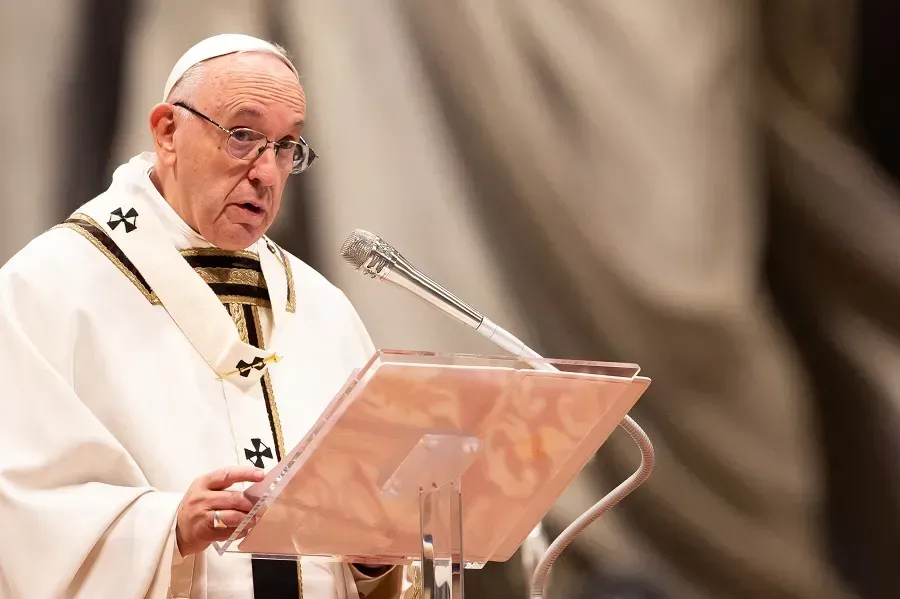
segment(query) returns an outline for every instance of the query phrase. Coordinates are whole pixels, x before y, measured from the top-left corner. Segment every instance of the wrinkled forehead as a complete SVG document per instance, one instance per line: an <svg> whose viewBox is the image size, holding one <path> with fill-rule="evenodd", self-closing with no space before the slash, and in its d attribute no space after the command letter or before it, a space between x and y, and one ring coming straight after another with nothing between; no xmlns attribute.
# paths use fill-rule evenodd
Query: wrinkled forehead
<svg viewBox="0 0 900 599"><path fill-rule="evenodd" d="M243 117L246 127L270 118L275 120L274 125L298 124L301 128L305 120L306 104L304 92L295 73L274 55L244 53L225 56L210 60L203 84L198 93L198 101L202 104L215 109L221 117Z"/></svg>

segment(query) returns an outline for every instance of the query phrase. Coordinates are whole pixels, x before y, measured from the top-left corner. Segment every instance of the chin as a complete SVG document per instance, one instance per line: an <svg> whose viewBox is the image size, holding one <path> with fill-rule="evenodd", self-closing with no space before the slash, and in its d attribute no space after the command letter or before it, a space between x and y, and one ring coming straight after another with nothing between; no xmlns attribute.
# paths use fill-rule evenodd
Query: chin
<svg viewBox="0 0 900 599"><path fill-rule="evenodd" d="M236 230L225 232L221 232L205 238L218 248L229 251L234 251L243 250L256 243L265 234L265 230L249 230L240 226Z"/></svg>
<svg viewBox="0 0 900 599"><path fill-rule="evenodd" d="M231 243L229 242L213 243L217 248L228 251L239 251L244 250L253 245L256 240L245 243L241 242L235 242Z"/></svg>

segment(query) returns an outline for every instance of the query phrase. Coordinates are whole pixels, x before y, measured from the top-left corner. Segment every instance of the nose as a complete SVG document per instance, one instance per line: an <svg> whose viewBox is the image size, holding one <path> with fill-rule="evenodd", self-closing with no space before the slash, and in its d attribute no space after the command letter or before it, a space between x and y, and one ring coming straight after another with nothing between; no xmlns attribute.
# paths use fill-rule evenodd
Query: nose
<svg viewBox="0 0 900 599"><path fill-rule="evenodd" d="M277 182L280 172L276 164L275 148L270 144L265 147L262 152L253 162L250 170L247 176L253 181L258 181L259 184L265 187L273 186Z"/></svg>

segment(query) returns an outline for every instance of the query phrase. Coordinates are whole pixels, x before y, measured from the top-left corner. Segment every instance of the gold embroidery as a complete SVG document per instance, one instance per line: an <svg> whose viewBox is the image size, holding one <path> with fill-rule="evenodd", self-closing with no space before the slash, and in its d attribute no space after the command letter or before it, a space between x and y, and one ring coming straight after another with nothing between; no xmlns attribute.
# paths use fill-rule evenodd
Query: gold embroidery
<svg viewBox="0 0 900 599"><path fill-rule="evenodd" d="M80 220L92 225L96 227L102 231L101 225L91 218L91 217L84 213L76 213L71 216L69 220Z"/></svg>
<svg viewBox="0 0 900 599"><path fill-rule="evenodd" d="M243 250L237 251L224 250L216 247L210 247L208 248L192 248L180 250L181 255L185 257L206 256L214 256L239 257L258 261L259 257L253 252Z"/></svg>
<svg viewBox="0 0 900 599"><path fill-rule="evenodd" d="M99 250L129 279L152 305L162 305L161 301L148 285L139 272L100 225L90 217L82 213L76 213L65 222L57 225L52 228L68 228L80 234ZM253 295L239 292L231 294L217 294L222 304L239 304L267 308L271 308L265 281L262 272L247 268L207 267L194 267L195 272L209 285L219 284L244 285L263 291ZM228 251L217 248L194 248L180 251L182 256L210 256L237 257L258 261L258 257L253 253L245 251ZM288 273L289 289L289 300L294 297L292 277Z"/></svg>
<svg viewBox="0 0 900 599"><path fill-rule="evenodd" d="M414 573L412 599L421 599L423 595L423 577L421 567L412 567Z"/></svg>
<svg viewBox="0 0 900 599"><path fill-rule="evenodd" d="M266 238L267 247L276 257L284 269L285 273L288 290L288 294L286 306L286 311L290 313L294 313L296 309L296 295L293 275L290 261L284 251L278 246Z"/></svg>
<svg viewBox="0 0 900 599"><path fill-rule="evenodd" d="M223 304L233 303L250 305L265 308L271 308L270 300L255 297L240 295L216 295L221 300Z"/></svg>
<svg viewBox="0 0 900 599"><path fill-rule="evenodd" d="M269 372L267 371L262 375L261 382L264 395L267 402L276 444L278 455L283 458L285 454L285 449L282 430L276 402ZM246 323L241 336L245 342L249 342L249 332L246 326L253 326L258 340L259 349L265 350L265 343L259 311L259 307L254 305L251 309L252 317L252 323ZM298 558L297 565L297 571L299 590L299 599L303 599L303 588L302 565ZM239 310L243 313L243 307L230 307L230 310ZM277 362L277 354L275 357Z"/></svg>
<svg viewBox="0 0 900 599"><path fill-rule="evenodd" d="M204 267L195 267L195 270L206 283L213 284L239 284L257 287L262 289L266 289L266 284L262 273L253 270L240 268Z"/></svg>
<svg viewBox="0 0 900 599"><path fill-rule="evenodd" d="M294 313L296 309L296 299L294 281L290 261L279 247L282 259L282 263L285 269L288 288L288 297L286 307L286 311L290 313Z"/></svg>
<svg viewBox="0 0 900 599"><path fill-rule="evenodd" d="M234 321L242 341L246 343L249 338L246 319L245 320L243 308L239 303L229 303L228 308L231 316Z"/></svg>
<svg viewBox="0 0 900 599"><path fill-rule="evenodd" d="M265 388L271 409L272 413L272 418L276 435L276 443L279 449L280 454L284 457L284 444L280 420L274 398L270 375L268 371L265 371L261 380L262 384Z"/></svg>
<svg viewBox="0 0 900 599"><path fill-rule="evenodd" d="M180 252L205 283L209 285L223 303L235 303L270 308L269 294L258 257L247 251L231 252L214 248L196 248Z"/></svg>
<svg viewBox="0 0 900 599"><path fill-rule="evenodd" d="M279 453L283 458L285 454L285 450L280 420L268 369L263 375L261 380L269 407L272 419L272 423L276 438L275 440ZM265 345L258 306L252 306L253 322L252 324L255 328L257 337L259 341L259 348L265 350ZM277 362L277 354L275 357Z"/></svg>
<svg viewBox="0 0 900 599"><path fill-rule="evenodd" d="M90 217L78 212L65 222L55 226L52 228L68 228L80 234L105 255L137 288L152 305L160 305L161 303L157 295L139 278L137 269L133 267L129 268L120 258L111 251L109 247L88 228L84 224L95 228L113 247L117 247L113 241L106 234L100 225ZM83 221L81 223L74 221Z"/></svg>
<svg viewBox="0 0 900 599"><path fill-rule="evenodd" d="M299 590L299 599L303 599L303 577L301 563L298 557L297 566L297 571Z"/></svg>

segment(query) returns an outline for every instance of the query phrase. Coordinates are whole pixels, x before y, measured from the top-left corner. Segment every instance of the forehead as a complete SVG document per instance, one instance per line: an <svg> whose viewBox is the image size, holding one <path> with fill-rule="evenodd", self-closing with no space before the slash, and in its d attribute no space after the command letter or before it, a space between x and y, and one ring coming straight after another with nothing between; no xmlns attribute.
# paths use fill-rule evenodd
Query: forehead
<svg viewBox="0 0 900 599"><path fill-rule="evenodd" d="M281 121L302 123L305 119L305 96L296 75L280 58L271 54L254 52L224 56L210 61L200 96L223 117L243 116L248 118L265 119L274 118Z"/></svg>

